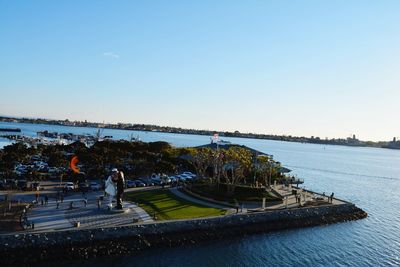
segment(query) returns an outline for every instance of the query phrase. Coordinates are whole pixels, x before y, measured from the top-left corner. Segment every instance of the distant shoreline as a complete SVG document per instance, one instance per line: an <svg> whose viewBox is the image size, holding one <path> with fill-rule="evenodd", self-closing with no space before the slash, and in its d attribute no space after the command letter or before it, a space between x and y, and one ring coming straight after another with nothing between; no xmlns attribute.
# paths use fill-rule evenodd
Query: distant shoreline
<svg viewBox="0 0 400 267"><path fill-rule="evenodd" d="M342 138L324 139L315 136L307 137L299 137L288 135L271 135L265 134L245 133L224 131L220 131L188 129L173 127L162 126L143 124L117 123L117 124L89 122L85 121L53 120L42 119L20 118L0 116L0 122L22 123L54 125L73 127L86 127L121 130L152 132L195 135L212 136L216 133L218 133L220 137L228 137L252 139L268 140L292 142L328 145L338 145L356 147L369 147L395 149L400 149L400 141L380 141L376 142L370 141L363 141L356 139L354 135L353 138L341 139Z"/></svg>

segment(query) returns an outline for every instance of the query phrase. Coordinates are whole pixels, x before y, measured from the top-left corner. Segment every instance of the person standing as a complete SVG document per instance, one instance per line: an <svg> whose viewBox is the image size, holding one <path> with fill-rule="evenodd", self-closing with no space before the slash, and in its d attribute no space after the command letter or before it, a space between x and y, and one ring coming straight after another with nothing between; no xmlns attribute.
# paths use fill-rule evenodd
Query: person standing
<svg viewBox="0 0 400 267"><path fill-rule="evenodd" d="M124 188L125 182L124 175L122 171L120 171L118 172L117 189L117 209L121 210L123 209L122 204L122 197L124 192Z"/></svg>

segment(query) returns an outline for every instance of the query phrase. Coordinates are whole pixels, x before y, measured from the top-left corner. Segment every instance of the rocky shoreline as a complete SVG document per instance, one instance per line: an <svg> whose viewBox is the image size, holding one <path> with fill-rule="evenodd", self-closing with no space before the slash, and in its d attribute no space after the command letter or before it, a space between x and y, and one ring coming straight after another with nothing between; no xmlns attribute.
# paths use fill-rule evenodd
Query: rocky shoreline
<svg viewBox="0 0 400 267"><path fill-rule="evenodd" d="M246 214L241 214L192 220L174 221L110 228L91 229L33 234L8 235L0 236L0 256L2 260L2 266L32 265L55 261L61 261L82 260L106 257L133 255L137 252L152 248L171 247L208 241L249 235L293 228L308 227L361 219L367 217L367 213L352 204L346 204L339 205L330 205L319 207L303 208Z"/></svg>

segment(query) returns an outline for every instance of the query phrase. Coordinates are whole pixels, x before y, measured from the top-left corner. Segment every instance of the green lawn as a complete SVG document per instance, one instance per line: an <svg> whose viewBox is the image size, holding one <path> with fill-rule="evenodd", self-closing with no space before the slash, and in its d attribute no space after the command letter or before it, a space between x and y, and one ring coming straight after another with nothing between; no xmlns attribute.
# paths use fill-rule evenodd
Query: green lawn
<svg viewBox="0 0 400 267"><path fill-rule="evenodd" d="M139 203L140 207L141 207L153 217L154 211L158 220L189 219L194 218L223 215L227 212L225 210L207 207L190 202L189 202L178 197L173 194L167 189L163 190L156 190L137 192L131 192L125 195L128 199Z"/></svg>

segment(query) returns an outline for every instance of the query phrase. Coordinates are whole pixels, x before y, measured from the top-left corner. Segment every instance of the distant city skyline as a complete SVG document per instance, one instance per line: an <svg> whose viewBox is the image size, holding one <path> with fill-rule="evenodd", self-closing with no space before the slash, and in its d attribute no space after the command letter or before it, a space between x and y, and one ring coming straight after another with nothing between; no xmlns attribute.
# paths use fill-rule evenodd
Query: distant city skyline
<svg viewBox="0 0 400 267"><path fill-rule="evenodd" d="M163 127L180 128L183 130L208 131L214 132L219 134L231 132L232 133L238 132L242 134L251 134L260 135L264 134L268 135L272 133L250 132L243 132L236 130L215 129L195 128L191 128L182 126L160 125L152 123L123 122L112 122L100 121L78 120L74 120L67 118L58 119L56 118L34 117L30 116L12 116L0 114L0 118L17 119L17 120L21 119L36 120L45 120L50 122L53 121L66 121L70 123L82 123L112 125L119 125L117 124L126 125L148 125L148 126L152 125L158 127ZM318 138L322 140L343 139L350 139L364 141L370 141L377 142L384 141L382 142L392 141L396 141L397 137L393 137L389 140L369 140L359 139L356 134L351 134L348 136L328 137L324 137L316 135L304 136L305 135L300 136L289 134L271 134L278 136L315 138Z"/></svg>
<svg viewBox="0 0 400 267"><path fill-rule="evenodd" d="M309 0L296 2L282 1L206 1L199 3L171 1L138 2L130 1L88 1L80 2L58 1L17 1L0 1L0 114L6 116L31 117L114 123L135 123L208 130L249 132L265 134L346 138L354 134L361 140L384 141L399 137L400 91L400 51L400 1L340 1L330 2Z"/></svg>

